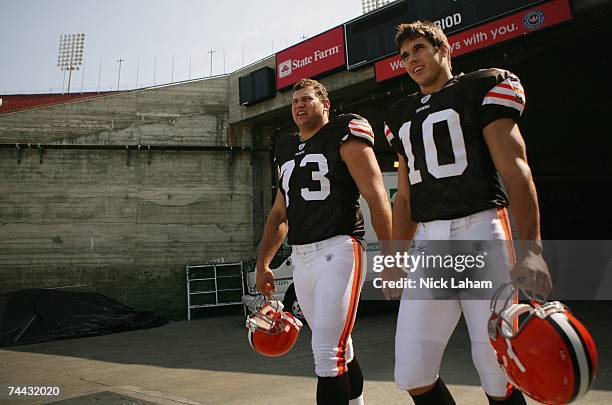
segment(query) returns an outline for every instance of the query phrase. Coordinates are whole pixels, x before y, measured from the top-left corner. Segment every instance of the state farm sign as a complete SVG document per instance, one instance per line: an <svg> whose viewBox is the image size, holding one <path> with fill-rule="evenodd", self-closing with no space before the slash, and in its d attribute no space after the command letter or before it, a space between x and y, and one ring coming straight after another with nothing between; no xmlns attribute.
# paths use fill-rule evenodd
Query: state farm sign
<svg viewBox="0 0 612 405"><path fill-rule="evenodd" d="M277 89L282 89L287 88L301 79L315 77L344 66L345 60L344 32L342 25L280 52L276 54L276 70L277 74L276 83Z"/></svg>

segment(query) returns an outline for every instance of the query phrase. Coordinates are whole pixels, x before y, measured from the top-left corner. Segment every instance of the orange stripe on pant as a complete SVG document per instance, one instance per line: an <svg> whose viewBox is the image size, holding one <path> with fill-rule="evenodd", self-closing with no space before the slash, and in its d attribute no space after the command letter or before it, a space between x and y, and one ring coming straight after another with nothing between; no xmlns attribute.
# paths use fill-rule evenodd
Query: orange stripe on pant
<svg viewBox="0 0 612 405"><path fill-rule="evenodd" d="M498 207L498 213L506 239L507 250L510 263L511 267L516 263L516 259L513 242L511 227L507 210L504 206L504 208Z"/></svg>
<svg viewBox="0 0 612 405"><path fill-rule="evenodd" d="M514 266L516 262L516 256L513 241L511 229L507 208L498 207L498 213L504 232L506 239L506 245L508 254L510 269ZM514 292L512 299L512 303L516 305L519 301L518 296L518 292ZM519 325L518 318L513 320L513 326L514 330L517 330ZM508 384L509 388L507 394L509 396L512 390L512 385Z"/></svg>
<svg viewBox="0 0 612 405"><path fill-rule="evenodd" d="M362 246L353 238L354 261L353 278L348 312L344 327L338 345L338 362L337 360L338 376L339 376L347 372L346 357L346 346L348 338L351 335L355 320L357 307L358 305L361 287L361 279L362 273L361 258Z"/></svg>

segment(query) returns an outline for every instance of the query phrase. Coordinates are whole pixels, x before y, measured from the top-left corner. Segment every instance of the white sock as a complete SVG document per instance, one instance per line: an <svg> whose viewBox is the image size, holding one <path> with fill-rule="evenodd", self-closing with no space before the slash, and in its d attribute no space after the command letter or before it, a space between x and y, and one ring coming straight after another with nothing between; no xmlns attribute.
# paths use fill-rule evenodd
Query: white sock
<svg viewBox="0 0 612 405"><path fill-rule="evenodd" d="M362 394L357 398L349 400L349 405L364 405L363 394Z"/></svg>

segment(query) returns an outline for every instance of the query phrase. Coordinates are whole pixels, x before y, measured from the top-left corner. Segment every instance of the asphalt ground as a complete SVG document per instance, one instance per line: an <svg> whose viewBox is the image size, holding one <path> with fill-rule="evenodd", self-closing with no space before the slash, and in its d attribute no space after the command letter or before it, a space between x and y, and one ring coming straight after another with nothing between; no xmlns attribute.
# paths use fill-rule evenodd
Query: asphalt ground
<svg viewBox="0 0 612 405"><path fill-rule="evenodd" d="M30 404L57 403L66 405L149 404L313 404L316 382L310 344L310 329L304 328L295 347L284 357L273 359L263 357L253 351L247 341L242 309L234 308L209 310L191 322L179 321L157 328L86 338L41 343L0 349L0 404ZM398 390L393 381L393 358L396 311L392 304L367 302L361 306L353 336L355 347L365 378L364 397L367 404L412 404L409 394ZM609 361L612 357L612 301L570 303L574 312L590 330L598 345L600 368L593 389L578 404L612 404L612 374ZM450 341L444 356L441 373L458 404L487 404L471 360L467 330L462 320ZM31 386L58 387L62 393L58 396L42 396L8 395L8 386Z"/></svg>

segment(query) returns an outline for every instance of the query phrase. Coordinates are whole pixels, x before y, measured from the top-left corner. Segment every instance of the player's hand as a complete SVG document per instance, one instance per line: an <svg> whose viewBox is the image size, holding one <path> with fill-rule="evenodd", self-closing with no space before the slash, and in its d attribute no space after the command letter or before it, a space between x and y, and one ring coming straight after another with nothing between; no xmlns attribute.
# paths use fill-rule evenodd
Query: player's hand
<svg viewBox="0 0 612 405"><path fill-rule="evenodd" d="M256 287L258 291L267 297L271 299L272 297L272 293L276 292L275 285L275 278L273 272L266 265L265 267L257 269L256 278Z"/></svg>
<svg viewBox="0 0 612 405"><path fill-rule="evenodd" d="M517 261L511 271L511 280L522 289L534 295L539 295L545 298L549 295L553 288L551 278L548 267L542 256L541 252L537 252L530 250Z"/></svg>
<svg viewBox="0 0 612 405"><path fill-rule="evenodd" d="M387 300L395 299L401 297L404 288L396 287L389 287L389 282L397 284L402 278L406 277L406 273L401 268L397 267L390 267L384 269L380 274L383 284L383 294Z"/></svg>

